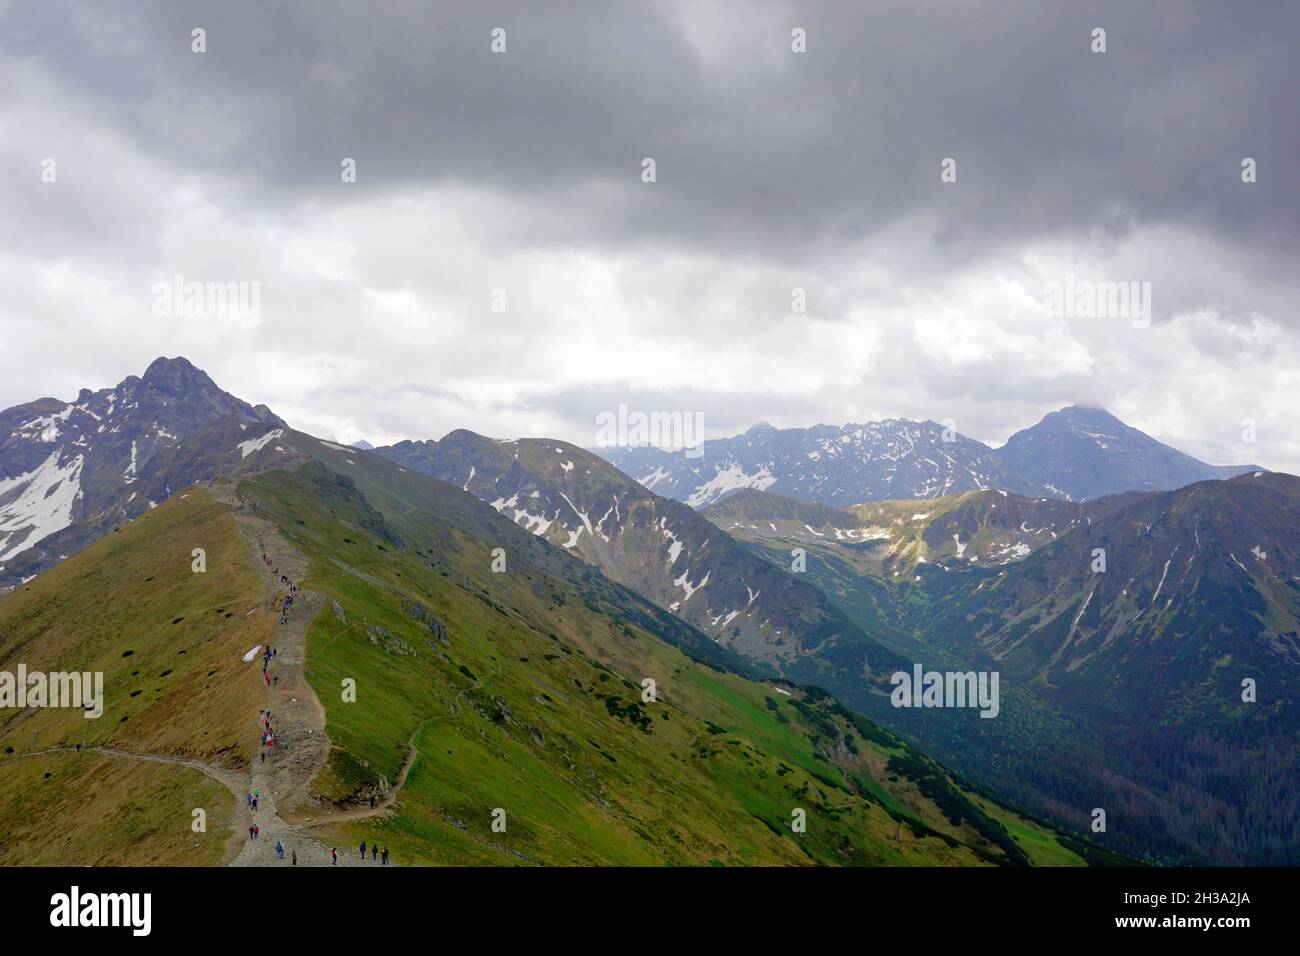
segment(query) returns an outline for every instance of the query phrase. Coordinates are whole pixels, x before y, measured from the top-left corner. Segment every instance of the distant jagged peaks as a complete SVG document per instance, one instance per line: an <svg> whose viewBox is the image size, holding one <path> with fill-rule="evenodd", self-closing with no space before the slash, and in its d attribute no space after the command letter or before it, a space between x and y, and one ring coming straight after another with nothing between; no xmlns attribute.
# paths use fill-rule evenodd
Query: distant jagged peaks
<svg viewBox="0 0 1300 956"><path fill-rule="evenodd" d="M766 490L799 499L840 506L870 501L938 497L976 490L1003 490L1027 496L1079 501L1132 490L1168 490L1209 478L1224 478L1258 469L1254 465L1214 466L1185 455L1128 426L1103 408L1070 406L1045 416L1039 423L1016 434L999 450L961 435L936 422L893 419L857 424L777 430L762 422L736 437L706 441L703 457L692 459L656 448L606 448L598 452L652 490L699 508L744 488Z"/></svg>
<svg viewBox="0 0 1300 956"><path fill-rule="evenodd" d="M745 487L767 490L795 498L843 507L866 500L937 497L969 490L999 487L1029 495L1041 494L1041 489L1006 472L989 447L948 430L936 423L896 419L841 426L818 425L810 428L773 429L755 428L733 438L706 441L701 458L692 459L653 448L608 448L601 452L616 466L656 492L683 501L699 509Z"/></svg>

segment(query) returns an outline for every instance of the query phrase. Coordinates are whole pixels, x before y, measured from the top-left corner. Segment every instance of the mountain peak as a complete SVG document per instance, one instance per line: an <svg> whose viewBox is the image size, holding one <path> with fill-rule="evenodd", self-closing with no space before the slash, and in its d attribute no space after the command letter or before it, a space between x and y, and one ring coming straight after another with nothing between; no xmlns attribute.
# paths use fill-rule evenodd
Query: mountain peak
<svg viewBox="0 0 1300 956"><path fill-rule="evenodd" d="M195 366L187 359L183 357L170 358L159 357L148 366L141 381L151 386L183 385L216 388L215 382L203 371Z"/></svg>
<svg viewBox="0 0 1300 956"><path fill-rule="evenodd" d="M6 492L0 518L0 588L19 582L99 537L105 529L142 516L170 496L174 489L241 465L255 449L245 444L260 432L249 423L288 428L266 405L252 406L219 388L207 374L183 357L160 357L150 364L142 377L129 375L112 388L79 390L75 403L45 399L0 412L0 480Z"/></svg>
<svg viewBox="0 0 1300 956"><path fill-rule="evenodd" d="M1083 405L1070 405L1044 416L1043 421L1056 417L1075 422L1094 423L1116 423L1123 424L1121 420L1101 406Z"/></svg>
<svg viewBox="0 0 1300 956"><path fill-rule="evenodd" d="M1054 495L1078 502L1128 490L1172 490L1201 480L1226 478L1251 470L1252 466L1214 466L1201 461L1160 442L1127 424L1103 408L1084 406L1068 406L1044 416L1037 424L1013 434L997 454L1010 470L1043 485Z"/></svg>

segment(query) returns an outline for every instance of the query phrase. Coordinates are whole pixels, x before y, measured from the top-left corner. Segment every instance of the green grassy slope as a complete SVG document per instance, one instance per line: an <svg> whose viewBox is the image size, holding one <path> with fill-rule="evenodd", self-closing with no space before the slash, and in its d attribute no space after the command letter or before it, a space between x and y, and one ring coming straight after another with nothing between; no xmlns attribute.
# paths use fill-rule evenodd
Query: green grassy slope
<svg viewBox="0 0 1300 956"><path fill-rule="evenodd" d="M232 799L226 788L196 770L86 752L33 757L4 763L0 795L0 866L188 866L219 864L232 831L226 822ZM207 833L194 833L192 809L203 808L208 814Z"/></svg>

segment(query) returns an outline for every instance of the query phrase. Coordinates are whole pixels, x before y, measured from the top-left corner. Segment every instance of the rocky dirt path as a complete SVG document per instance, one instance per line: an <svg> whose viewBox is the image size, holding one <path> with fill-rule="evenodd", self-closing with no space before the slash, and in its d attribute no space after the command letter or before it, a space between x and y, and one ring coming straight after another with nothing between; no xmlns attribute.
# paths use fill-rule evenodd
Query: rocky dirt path
<svg viewBox="0 0 1300 956"><path fill-rule="evenodd" d="M290 588L282 579L299 583L307 574L307 563L270 522L258 517L250 505L238 499L232 484L215 483L209 493L230 506L238 527L249 542L253 563L272 597L277 624L270 646L276 652L269 665L274 681L267 689L266 706L271 711L276 743L266 761L256 760L252 769L259 786L274 793L281 808L286 811L313 802L308 788L328 760L329 742L325 730L325 710L304 674L307 628L326 603L320 595L300 588L282 624L278 624L280 608ZM253 678L261 680L259 668Z"/></svg>
<svg viewBox="0 0 1300 956"><path fill-rule="evenodd" d="M325 730L325 710L304 674L308 626L327 605L325 597L300 587L283 624L277 624L270 667L273 683L266 688L266 702L276 740L265 761L254 760L249 769L245 792L259 791L256 824L262 829L258 839L247 841L232 866L281 865L274 848L277 840L284 842L288 861L291 850L297 848L299 865L332 865L329 847L308 834L307 829L377 817L391 810L416 754L413 746L401 776L379 806L342 810L313 798L309 786L327 763L330 745ZM281 576L296 584L307 575L307 561L274 527L238 496L232 484L217 482L208 491L231 508L237 525L249 542L254 563L273 597L277 611L289 589ZM338 865L360 865L357 847L339 847ZM365 865L384 865L371 859ZM261 681L260 668L252 677Z"/></svg>

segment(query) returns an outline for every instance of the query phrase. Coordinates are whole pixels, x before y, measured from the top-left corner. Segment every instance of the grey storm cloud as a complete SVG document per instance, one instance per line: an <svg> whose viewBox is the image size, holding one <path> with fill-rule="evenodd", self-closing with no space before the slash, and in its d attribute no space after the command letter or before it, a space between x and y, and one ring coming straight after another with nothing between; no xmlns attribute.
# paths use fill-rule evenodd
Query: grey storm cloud
<svg viewBox="0 0 1300 956"><path fill-rule="evenodd" d="M152 156L179 167L213 170L242 184L231 203L341 202L425 184L466 183L526 199L533 212L501 237L521 243L686 243L760 258L815 259L837 244L869 236L910 215L930 222L936 267L994 254L1002 242L1076 230L1121 235L1144 224L1174 222L1268 247L1297 232L1300 195L1284 172L1294 155L1294 107L1300 64L1291 49L1300 30L1300 7L1269 1L1238 10L1220 3L809 3L251 3L160 3L15 3L4 13L1 45L7 57L36 59ZM336 188L340 158L359 161L359 188L345 196ZM1260 161L1260 183L1243 196L1237 170L1244 155ZM940 159L958 162L958 188L937 189ZM658 163L657 188L647 191L638 176L643 155ZM195 25L207 30L208 56L191 55L188 35ZM807 30L809 55L787 55L793 27ZM488 31L507 30L508 54L492 56ZM1108 53L1089 52L1090 29L1107 29Z"/></svg>

